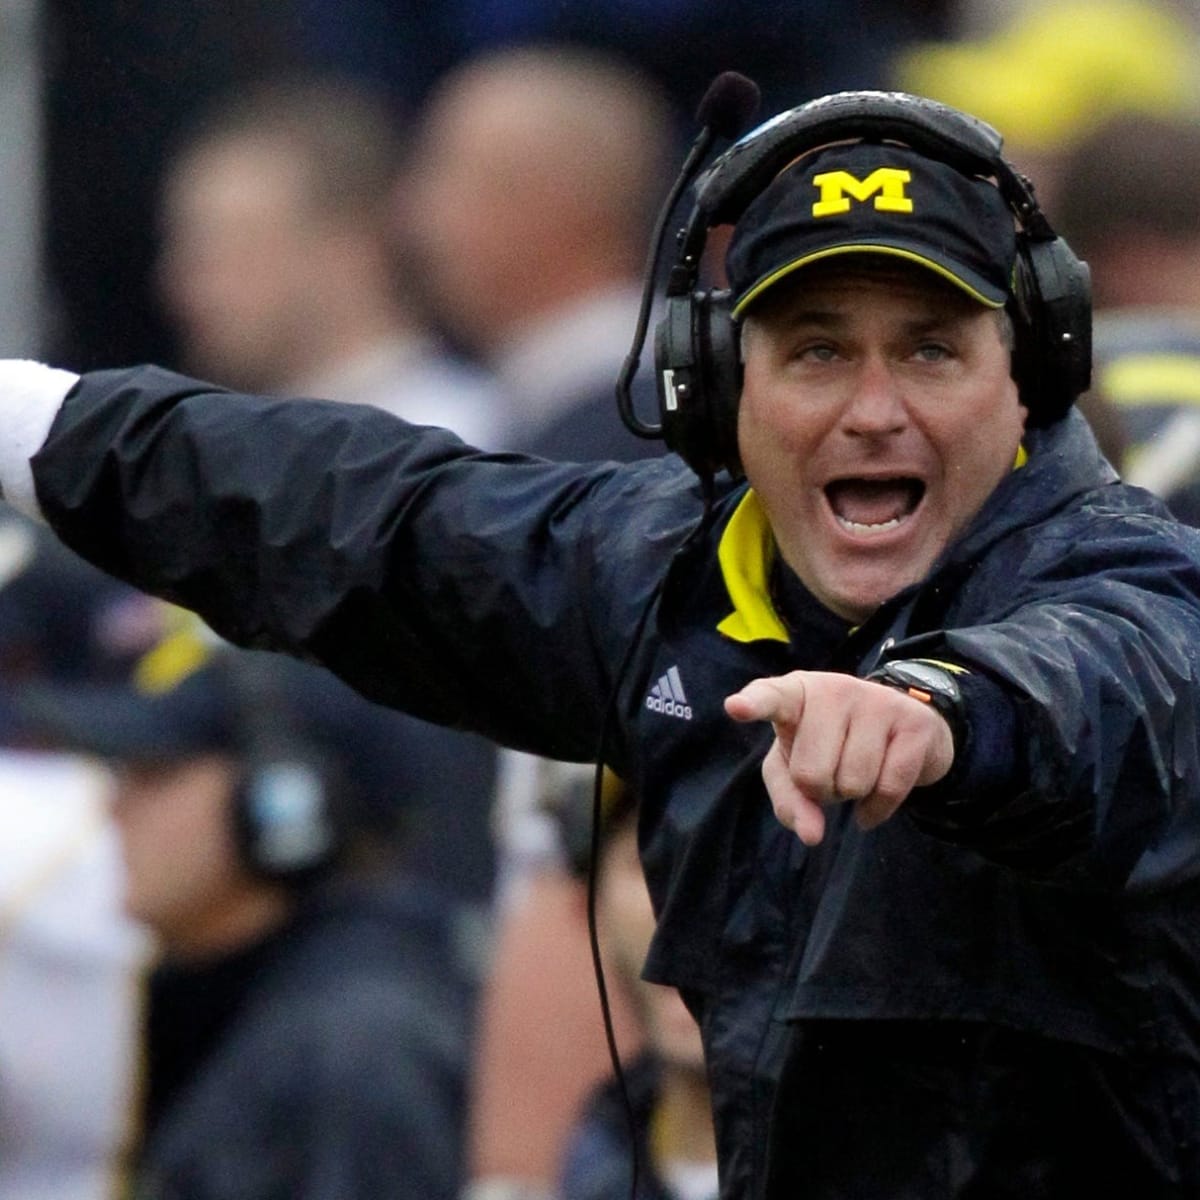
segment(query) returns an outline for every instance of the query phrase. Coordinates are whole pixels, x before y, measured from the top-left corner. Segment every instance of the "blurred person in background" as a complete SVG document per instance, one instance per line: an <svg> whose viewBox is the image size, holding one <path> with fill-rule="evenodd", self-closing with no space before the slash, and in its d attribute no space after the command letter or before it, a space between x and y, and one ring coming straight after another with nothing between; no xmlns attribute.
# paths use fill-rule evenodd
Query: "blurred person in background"
<svg viewBox="0 0 1200 1200"><path fill-rule="evenodd" d="M1126 478L1161 495L1180 519L1200 525L1200 108L1193 112L1161 116L1122 114L1111 118L1078 142L1064 158L1061 221L1066 234L1091 263L1095 305L1093 395L1117 415L1127 447L1123 467Z"/></svg>
<svg viewBox="0 0 1200 1200"><path fill-rule="evenodd" d="M448 427L475 445L493 446L505 424L500 401L484 375L451 354L423 321L400 268L391 210L406 143L401 119L379 95L345 79L276 78L226 96L179 142L166 173L161 196L160 294L191 369L224 386L369 404L418 423ZM485 740L411 720L404 729L422 817L413 819L408 852L412 866L461 897L464 921L477 927L480 956L484 955L496 864L489 820L497 754Z"/></svg>
<svg viewBox="0 0 1200 1200"><path fill-rule="evenodd" d="M441 79L420 118L410 184L396 207L435 312L454 336L492 371L504 394L515 398L507 444L560 460L625 459L660 453L662 448L634 437L621 425L613 398L614 381L630 345L641 297L641 274L650 230L663 190L664 164L674 160L673 111L658 87L620 60L583 49L536 47L496 51L468 61Z"/></svg>
<svg viewBox="0 0 1200 1200"><path fill-rule="evenodd" d="M205 377L235 388L374 404L418 423L439 423L482 445L492 444L501 422L496 400L482 375L454 359L426 327L404 285L389 208L405 148L400 119L379 96L346 80L297 78L266 81L224 97L187 135L171 157L161 190L161 244L158 275L164 312L178 333L186 366Z"/></svg>
<svg viewBox="0 0 1200 1200"><path fill-rule="evenodd" d="M896 52L891 69L892 85L968 111L1003 131L1009 161L1036 181L1038 200L1045 211L1056 211L1064 201L1061 169L1064 155L1079 141L1116 114L1133 113L1163 116L1193 109L1200 95L1200 78L1195 69L1200 41L1200 27L1188 6L1169 0L1021 0L1000 5L986 4L988 20L962 37L916 42Z"/></svg>
<svg viewBox="0 0 1200 1200"><path fill-rule="evenodd" d="M557 460L627 459L662 453L660 445L630 435L615 410L614 383L631 342L640 302L648 236L664 189L664 167L675 155L674 112L660 88L619 58L580 48L539 46L499 49L470 60L441 78L419 119L410 182L399 195L396 218L422 276L431 307L455 339L492 371L502 393L515 398L506 444ZM513 753L503 755L496 817L501 845L500 898L493 958L481 1005L479 1048L472 1080L470 1155L474 1195L542 1196L551 1190L571 1116L582 1097L609 1068L575 878L568 871L543 807L562 787L570 787L577 768Z"/></svg>
<svg viewBox="0 0 1200 1200"><path fill-rule="evenodd" d="M611 994L624 994L636 1016L645 1047L634 1056L619 1042L633 1121L632 1130L620 1084L612 1077L590 1092L569 1133L558 1188L558 1200L629 1200L635 1136L639 1167L638 1200L717 1200L718 1184L711 1101L698 1026L675 989L643 980L641 974L656 924L638 853L636 804L632 791L609 775L597 856L596 907L598 936L614 986ZM569 802L568 823L575 827L576 865L582 883L586 877L592 804L590 791L578 790Z"/></svg>
<svg viewBox="0 0 1200 1200"><path fill-rule="evenodd" d="M96 762L34 746L23 737L13 694L37 681L78 684L110 677L161 633L166 606L118 583L47 537L45 530L0 504L0 1200L114 1200L121 1192L132 1128L148 939L121 907L122 871L115 829L107 808L107 776Z"/></svg>
<svg viewBox="0 0 1200 1200"><path fill-rule="evenodd" d="M149 979L139 1140L131 1168L137 1200L279 1200L437 1200L456 1196L460 1180L463 1077L470 1039L473 975L462 959L445 900L397 867L405 813L403 745L392 713L369 704L322 670L261 654L215 649L193 623L171 635L140 660L124 684L30 686L20 704L31 735L99 758L113 767L113 808L125 869L124 909L155 936L161 955Z"/></svg>

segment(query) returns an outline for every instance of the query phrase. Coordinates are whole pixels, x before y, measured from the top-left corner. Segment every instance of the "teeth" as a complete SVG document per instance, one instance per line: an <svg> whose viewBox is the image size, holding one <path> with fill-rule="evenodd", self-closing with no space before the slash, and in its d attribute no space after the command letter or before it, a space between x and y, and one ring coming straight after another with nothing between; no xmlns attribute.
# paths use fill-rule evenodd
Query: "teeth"
<svg viewBox="0 0 1200 1200"><path fill-rule="evenodd" d="M853 521L837 515L838 522L847 530L856 533L874 533L886 531L896 528L901 524L902 518L893 518L884 522L871 524Z"/></svg>

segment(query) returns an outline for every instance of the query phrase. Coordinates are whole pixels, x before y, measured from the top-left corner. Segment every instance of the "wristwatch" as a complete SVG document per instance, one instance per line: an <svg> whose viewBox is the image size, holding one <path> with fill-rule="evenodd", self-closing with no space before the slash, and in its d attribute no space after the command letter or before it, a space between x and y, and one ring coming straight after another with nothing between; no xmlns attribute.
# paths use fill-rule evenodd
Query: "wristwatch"
<svg viewBox="0 0 1200 1200"><path fill-rule="evenodd" d="M868 675L867 679L901 691L917 700L932 706L949 724L956 749L962 745L967 726L965 707L961 690L955 676L969 673L963 667L926 659L902 659L886 662Z"/></svg>

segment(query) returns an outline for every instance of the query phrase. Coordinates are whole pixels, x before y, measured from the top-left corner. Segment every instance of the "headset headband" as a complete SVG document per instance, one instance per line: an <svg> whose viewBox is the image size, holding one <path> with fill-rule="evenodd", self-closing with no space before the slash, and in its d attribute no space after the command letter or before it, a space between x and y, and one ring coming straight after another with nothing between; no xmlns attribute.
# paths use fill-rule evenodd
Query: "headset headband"
<svg viewBox="0 0 1200 1200"><path fill-rule="evenodd" d="M984 121L934 101L897 92L855 91L825 96L772 118L744 136L721 156L698 178L694 188L694 209L679 243L698 268L699 253L710 227L736 223L752 201L796 156L798 142L809 148L852 139L902 142L922 154L944 162L967 176L992 177L1030 239L1050 242L1056 235L1037 204L1031 184L1002 157L1003 138L998 131Z"/></svg>

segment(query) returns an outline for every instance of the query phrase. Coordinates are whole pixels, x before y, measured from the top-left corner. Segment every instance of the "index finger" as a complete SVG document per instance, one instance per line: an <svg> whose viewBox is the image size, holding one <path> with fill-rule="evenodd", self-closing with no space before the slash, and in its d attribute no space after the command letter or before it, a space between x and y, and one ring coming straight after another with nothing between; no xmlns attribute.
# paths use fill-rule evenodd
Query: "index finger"
<svg viewBox="0 0 1200 1200"><path fill-rule="evenodd" d="M804 710L805 690L799 671L785 677L766 677L753 680L738 692L726 697L724 704L727 715L740 722L769 721L776 725L797 725Z"/></svg>

